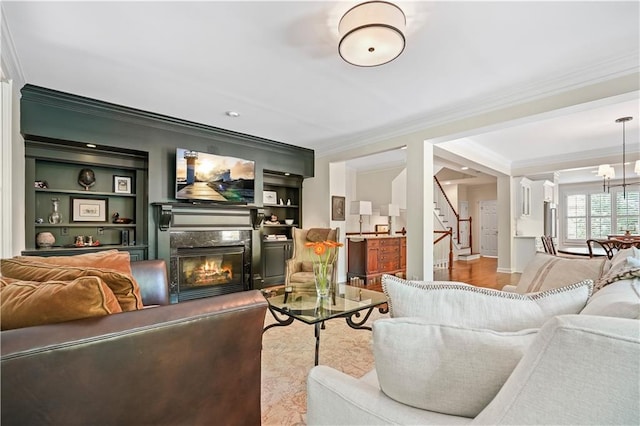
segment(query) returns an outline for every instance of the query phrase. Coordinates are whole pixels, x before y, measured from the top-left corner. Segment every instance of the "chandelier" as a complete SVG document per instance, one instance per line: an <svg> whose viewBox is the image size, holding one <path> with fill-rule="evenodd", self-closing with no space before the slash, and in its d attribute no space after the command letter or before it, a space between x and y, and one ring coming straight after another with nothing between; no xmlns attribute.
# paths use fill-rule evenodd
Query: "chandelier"
<svg viewBox="0 0 640 426"><path fill-rule="evenodd" d="M632 185L638 185L640 182L627 182L626 177L626 123L634 118L632 117L623 117L615 120L616 123L622 123L623 128L622 137L622 184L611 185L611 179L615 178L615 171L613 167L608 164L599 165L598 169L597 176L603 177L603 191L610 192L610 187L617 187L621 186L623 189L623 198L626 198L626 187ZM636 174L640 174L640 160L636 160L634 170Z"/></svg>

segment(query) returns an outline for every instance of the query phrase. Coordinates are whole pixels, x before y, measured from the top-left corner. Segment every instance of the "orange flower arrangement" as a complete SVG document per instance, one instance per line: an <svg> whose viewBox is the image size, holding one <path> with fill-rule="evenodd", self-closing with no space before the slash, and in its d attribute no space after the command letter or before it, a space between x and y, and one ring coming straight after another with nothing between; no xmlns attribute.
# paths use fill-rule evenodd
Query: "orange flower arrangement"
<svg viewBox="0 0 640 426"><path fill-rule="evenodd" d="M343 243L329 240L316 242L309 242L305 243L305 247L309 248L313 255L313 266L316 289L319 296L323 297L329 295L330 280L329 278L330 266L333 266L338 254L338 248L343 246Z"/></svg>

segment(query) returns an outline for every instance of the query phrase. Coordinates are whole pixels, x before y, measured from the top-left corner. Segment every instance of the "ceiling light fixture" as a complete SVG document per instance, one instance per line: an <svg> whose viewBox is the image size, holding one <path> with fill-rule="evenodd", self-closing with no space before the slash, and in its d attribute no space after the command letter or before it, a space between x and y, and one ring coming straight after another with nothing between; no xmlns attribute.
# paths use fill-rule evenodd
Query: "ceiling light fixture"
<svg viewBox="0 0 640 426"><path fill-rule="evenodd" d="M389 2L383 1L369 1L355 6L347 11L341 19L338 27L340 38L338 49L340 56L347 62L353 65L365 67L378 66L390 62L399 56L405 48L405 38L404 33L406 25L406 18L403 11L397 6Z"/></svg>
<svg viewBox="0 0 640 426"><path fill-rule="evenodd" d="M238 112L234 111L228 111L227 110L226 115L233 118L239 117L241 115Z"/></svg>
<svg viewBox="0 0 640 426"><path fill-rule="evenodd" d="M626 177L626 122L632 120L634 117L623 117L615 120L616 123L622 123L623 128L622 135L622 183L617 185L611 185L610 181L615 177L615 171L613 167L608 164L599 165L598 169L597 176L603 177L603 191L610 192L611 187L621 186L623 189L623 198L626 198L626 187L630 185L635 185L640 184L640 182L627 182ZM640 174L640 160L637 160L634 170L637 174Z"/></svg>

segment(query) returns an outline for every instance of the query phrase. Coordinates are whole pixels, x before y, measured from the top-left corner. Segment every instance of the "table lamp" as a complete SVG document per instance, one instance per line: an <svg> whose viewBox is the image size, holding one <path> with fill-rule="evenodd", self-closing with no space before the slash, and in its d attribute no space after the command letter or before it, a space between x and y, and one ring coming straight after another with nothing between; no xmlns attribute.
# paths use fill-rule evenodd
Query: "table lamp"
<svg viewBox="0 0 640 426"><path fill-rule="evenodd" d="M395 217L400 216L400 209L398 205L392 204L385 204L380 207L380 216L388 216L389 231L389 235L393 235L393 223L392 218Z"/></svg>
<svg viewBox="0 0 640 426"><path fill-rule="evenodd" d="M360 233L362 236L362 230L363 216L367 215L367 216L372 214L372 203L369 201L352 201L350 211L351 214L356 214L360 216L359 222L360 226Z"/></svg>

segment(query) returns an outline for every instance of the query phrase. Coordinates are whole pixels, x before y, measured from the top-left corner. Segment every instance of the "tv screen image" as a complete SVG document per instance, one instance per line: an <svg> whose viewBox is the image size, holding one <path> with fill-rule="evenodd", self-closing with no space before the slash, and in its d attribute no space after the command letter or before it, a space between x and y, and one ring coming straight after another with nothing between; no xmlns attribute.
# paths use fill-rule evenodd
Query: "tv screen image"
<svg viewBox="0 0 640 426"><path fill-rule="evenodd" d="M187 200L208 201L226 203L254 203L255 165L254 161L178 148L176 152L176 200Z"/></svg>

